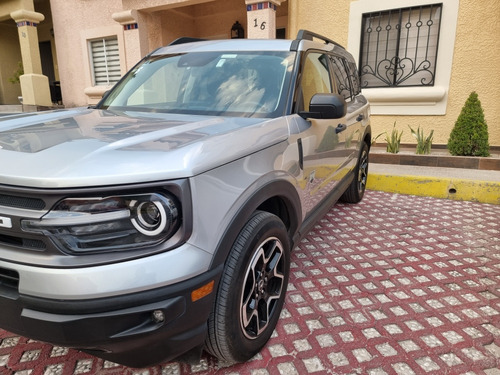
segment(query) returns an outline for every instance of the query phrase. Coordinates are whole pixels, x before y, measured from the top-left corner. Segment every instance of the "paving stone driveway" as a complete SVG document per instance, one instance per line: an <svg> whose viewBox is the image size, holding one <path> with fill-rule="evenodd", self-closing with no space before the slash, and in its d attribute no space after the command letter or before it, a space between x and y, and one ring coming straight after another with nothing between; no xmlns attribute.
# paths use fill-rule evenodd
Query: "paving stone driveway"
<svg viewBox="0 0 500 375"><path fill-rule="evenodd" d="M247 363L227 367L210 357L204 357L199 366L171 363L140 370L128 369L79 352L36 342L0 330L0 374L32 375L73 374L252 374L402 374L500 374L500 206L367 191L365 199L358 205L336 204L293 252L290 282L284 311L274 336L260 354Z"/></svg>

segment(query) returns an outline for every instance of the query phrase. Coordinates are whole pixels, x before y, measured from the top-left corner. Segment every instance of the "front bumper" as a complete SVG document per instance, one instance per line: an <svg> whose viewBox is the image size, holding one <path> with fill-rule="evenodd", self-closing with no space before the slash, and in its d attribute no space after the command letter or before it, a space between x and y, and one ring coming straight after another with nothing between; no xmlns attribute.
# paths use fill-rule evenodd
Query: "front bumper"
<svg viewBox="0 0 500 375"><path fill-rule="evenodd" d="M18 293L12 285L0 283L0 326L7 330L27 337L61 346L76 348L108 360L133 367L142 367L173 359L193 349L202 347L206 334L206 323L213 304L213 298L223 267L219 267L194 278L169 286L132 294L88 300L59 300L29 297ZM191 299L191 292L214 280L214 288L212 293L194 302ZM153 313L162 311L164 318L163 322L153 318Z"/></svg>

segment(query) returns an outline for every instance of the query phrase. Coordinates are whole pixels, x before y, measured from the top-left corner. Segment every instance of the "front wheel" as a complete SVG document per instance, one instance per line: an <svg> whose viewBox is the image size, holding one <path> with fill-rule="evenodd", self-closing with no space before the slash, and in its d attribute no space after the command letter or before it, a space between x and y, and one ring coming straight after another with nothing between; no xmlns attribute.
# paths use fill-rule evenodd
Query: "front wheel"
<svg viewBox="0 0 500 375"><path fill-rule="evenodd" d="M285 226L277 216L266 212L256 212L242 229L229 254L215 300L213 310L209 318L206 345L207 351L222 360L230 363L247 361L260 351L267 342L276 326L284 302L289 275L290 261L290 246Z"/></svg>
<svg viewBox="0 0 500 375"><path fill-rule="evenodd" d="M368 174L369 156L369 148L367 143L363 142L360 154L354 171L355 175L353 180L347 189L342 196L341 200L347 203L357 203L362 200L366 187Z"/></svg>

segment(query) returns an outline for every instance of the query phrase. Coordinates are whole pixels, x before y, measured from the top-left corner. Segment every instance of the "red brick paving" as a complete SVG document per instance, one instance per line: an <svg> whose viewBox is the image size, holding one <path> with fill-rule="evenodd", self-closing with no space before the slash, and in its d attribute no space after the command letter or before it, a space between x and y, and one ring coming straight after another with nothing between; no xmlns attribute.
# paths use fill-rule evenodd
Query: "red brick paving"
<svg viewBox="0 0 500 375"><path fill-rule="evenodd" d="M170 363L139 370L122 367L79 352L33 341L0 330L0 374L31 375L114 374L247 374L251 375L298 374L469 374L500 375L500 206L367 191L364 201L356 205L336 204L293 252L290 281L284 312L275 333L266 347L250 362L228 367L207 356L198 366Z"/></svg>

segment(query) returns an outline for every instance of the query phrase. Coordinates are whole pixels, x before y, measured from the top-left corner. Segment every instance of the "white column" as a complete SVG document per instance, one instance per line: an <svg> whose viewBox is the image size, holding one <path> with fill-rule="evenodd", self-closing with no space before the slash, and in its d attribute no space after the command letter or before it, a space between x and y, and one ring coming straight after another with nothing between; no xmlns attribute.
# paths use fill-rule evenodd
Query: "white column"
<svg viewBox="0 0 500 375"><path fill-rule="evenodd" d="M20 82L23 101L23 105L48 106L52 106L48 78L42 74L42 71L38 40L37 27L38 23L44 20L44 14L22 9L12 12L10 15L17 25L23 65L24 74L20 76Z"/></svg>
<svg viewBox="0 0 500 375"><path fill-rule="evenodd" d="M119 12L112 14L112 18L123 26L124 30L125 59L126 63L126 69L127 71L133 67L137 62L149 52L148 49L147 37L145 28L145 24L139 12L135 10L127 10L125 11Z"/></svg>
<svg viewBox="0 0 500 375"><path fill-rule="evenodd" d="M248 39L276 39L276 8L281 5L282 0L261 1L259 0L247 0L245 1L247 8L247 35Z"/></svg>

